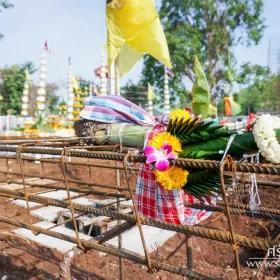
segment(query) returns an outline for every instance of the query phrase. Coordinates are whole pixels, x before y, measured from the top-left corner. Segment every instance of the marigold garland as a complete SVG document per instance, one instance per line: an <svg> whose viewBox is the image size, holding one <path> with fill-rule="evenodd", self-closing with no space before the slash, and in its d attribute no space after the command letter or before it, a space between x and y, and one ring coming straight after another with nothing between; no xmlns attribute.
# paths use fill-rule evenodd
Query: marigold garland
<svg viewBox="0 0 280 280"><path fill-rule="evenodd" d="M183 170L181 167L173 166L169 167L166 171L162 172L157 170L155 170L156 180L163 188L169 190L176 189L180 189L186 185L187 181L187 177L189 173L187 170Z"/></svg>
<svg viewBox="0 0 280 280"><path fill-rule="evenodd" d="M154 137L149 143L149 144L159 150L163 145L164 143L165 142L170 145L172 146L172 153L178 154L177 153L182 151L181 143L176 137L172 136L169 132L164 132L166 133L159 134Z"/></svg>
<svg viewBox="0 0 280 280"><path fill-rule="evenodd" d="M177 109L170 113L169 119L170 117L173 121L177 118L179 122L182 118L183 119L183 123L188 120L191 116L189 112L185 110Z"/></svg>

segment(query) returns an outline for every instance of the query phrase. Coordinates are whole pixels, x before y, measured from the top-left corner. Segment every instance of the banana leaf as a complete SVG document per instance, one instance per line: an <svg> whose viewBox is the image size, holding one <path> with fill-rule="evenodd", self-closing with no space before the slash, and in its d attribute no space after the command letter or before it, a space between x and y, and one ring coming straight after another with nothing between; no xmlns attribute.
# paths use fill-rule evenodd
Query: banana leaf
<svg viewBox="0 0 280 280"><path fill-rule="evenodd" d="M180 155L181 157L198 159L201 158L206 158L213 155L219 155L219 151L225 151L230 137L226 136L227 137L220 137L216 138L206 141L192 144L184 145L182 149L184 150ZM228 154L233 156L238 155L242 155L245 153L253 153L258 151L258 148L255 142L252 132L246 132L241 135L236 135L229 149ZM219 156L222 157L222 154Z"/></svg>
<svg viewBox="0 0 280 280"><path fill-rule="evenodd" d="M192 108L193 112L196 116L201 115L204 120L207 117L209 104L210 104L210 91L206 76L199 61L195 55L195 63L194 63L196 78L193 86L192 93L193 100L192 101Z"/></svg>
<svg viewBox="0 0 280 280"><path fill-rule="evenodd" d="M122 130L122 127L123 123L118 123L114 124L110 124L111 130L108 136L106 132L106 131L101 129L94 134L96 135L92 135L93 138L97 144L103 144L105 140L110 145L121 144L125 146L139 147L143 147L144 145L145 133L151 128L147 127L138 125L129 125L125 126Z"/></svg>
<svg viewBox="0 0 280 280"><path fill-rule="evenodd" d="M192 195L198 199L203 201L203 199L208 199L211 197L215 197L218 195L217 194L221 193L220 180L217 171L209 170L205 170L196 169L190 171L193 172L188 175L188 181L184 187L183 186L183 190L187 193ZM225 179L228 181L228 178Z"/></svg>

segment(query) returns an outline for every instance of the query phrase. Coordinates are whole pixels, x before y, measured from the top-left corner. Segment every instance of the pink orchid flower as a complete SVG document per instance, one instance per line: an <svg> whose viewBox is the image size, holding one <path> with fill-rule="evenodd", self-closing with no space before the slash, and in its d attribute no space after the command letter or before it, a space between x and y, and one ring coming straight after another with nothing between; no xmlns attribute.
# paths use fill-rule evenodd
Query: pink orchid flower
<svg viewBox="0 0 280 280"><path fill-rule="evenodd" d="M160 149L159 150L152 146L147 146L144 150L144 154L147 158L146 163L149 163L156 162L155 164L155 168L160 171L165 171L168 169L169 165L169 159L176 159L177 157L176 155L172 153L172 146L164 142L164 143Z"/></svg>

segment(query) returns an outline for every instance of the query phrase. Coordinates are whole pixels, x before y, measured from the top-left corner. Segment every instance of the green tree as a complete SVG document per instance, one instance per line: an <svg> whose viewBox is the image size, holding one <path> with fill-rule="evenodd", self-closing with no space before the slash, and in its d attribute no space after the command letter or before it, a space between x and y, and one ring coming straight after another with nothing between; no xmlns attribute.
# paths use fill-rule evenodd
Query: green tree
<svg viewBox="0 0 280 280"><path fill-rule="evenodd" d="M145 86L140 84L136 84L131 80L129 80L125 86L121 88L121 95L128 100L134 103L140 107L144 109L146 109L148 104L148 100L147 95L148 91L148 87L147 85Z"/></svg>
<svg viewBox="0 0 280 280"><path fill-rule="evenodd" d="M271 113L272 112L277 112L279 108L279 86L280 76L270 76L272 77L267 77L263 79L258 79L252 84L246 88L241 90L238 95L238 100L241 105L242 113L246 115L250 113L267 112Z"/></svg>
<svg viewBox="0 0 280 280"><path fill-rule="evenodd" d="M170 79L170 91L173 102L176 94L181 100L182 107L187 102L189 97L185 87L185 78L187 77L193 82L195 77L194 72L194 56L196 55L203 66L210 85L211 94L213 98L221 93L223 88L223 84L230 81L227 74L228 70L223 67L221 60L227 65L231 65L231 71L236 71L236 59L232 51L233 47L242 44L248 46L259 43L265 28L262 16L263 8L263 0L162 0L162 5L159 12L169 46L172 63L174 67L175 78ZM141 80L145 85L149 82L159 89L161 95L163 95L163 83L164 69L163 65L150 56L145 56ZM243 72L238 74L247 77L250 72L248 68L242 68ZM232 61L228 61L230 56Z"/></svg>
<svg viewBox="0 0 280 280"><path fill-rule="evenodd" d="M48 102L47 106L49 114L53 115L57 115L59 114L60 102L60 98L58 96L54 95L52 96L51 96Z"/></svg>
<svg viewBox="0 0 280 280"><path fill-rule="evenodd" d="M58 86L54 83L47 83L46 86L46 109L44 115L45 116L49 115L50 114L56 114L57 112L57 106L56 96L55 94L58 89ZM30 98L29 99L29 110L30 116L35 116L36 114L35 107L36 109L36 101L37 91L38 89L36 85L30 89L29 94ZM53 98L54 96L54 100L52 100Z"/></svg>
<svg viewBox="0 0 280 280"><path fill-rule="evenodd" d="M28 68L30 73L36 71L32 62L27 62L22 65L14 65L8 68L1 70L1 76L2 82L0 82L0 95L4 98L1 102L1 113L6 115L8 109L14 114L19 114L21 110L21 106L22 104L21 100L24 86L25 78L25 69Z"/></svg>
<svg viewBox="0 0 280 280"><path fill-rule="evenodd" d="M0 0L0 13L1 13L3 9L8 9L13 7L13 5L6 0ZM3 37L3 34L0 33L0 41Z"/></svg>
<svg viewBox="0 0 280 280"><path fill-rule="evenodd" d="M21 99L24 86L25 78L25 76L24 69L19 66L15 65L3 71L2 77L3 81L0 87L1 96L3 97L3 100L1 104L1 113L7 113L7 110L12 110L12 114L13 113L19 114L21 109Z"/></svg>

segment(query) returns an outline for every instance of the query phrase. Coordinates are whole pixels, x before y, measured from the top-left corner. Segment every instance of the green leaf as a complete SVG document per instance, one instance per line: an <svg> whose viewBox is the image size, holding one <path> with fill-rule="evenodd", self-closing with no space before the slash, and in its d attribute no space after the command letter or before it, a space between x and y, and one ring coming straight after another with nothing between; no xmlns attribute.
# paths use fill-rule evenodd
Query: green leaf
<svg viewBox="0 0 280 280"><path fill-rule="evenodd" d="M212 155L219 154L219 151L225 151L229 140L229 136L225 137L221 137L215 138L210 140L192 144L184 145L182 149L184 152L179 155L188 158L205 158ZM254 140L253 134L250 132L246 132L241 135L236 135L229 149L228 154L234 156L238 155L242 155L245 153L252 153L258 151L258 149Z"/></svg>
<svg viewBox="0 0 280 280"><path fill-rule="evenodd" d="M207 139L211 138L211 134L209 134L209 133L205 131L201 131L200 134L205 140L209 140Z"/></svg>
<svg viewBox="0 0 280 280"><path fill-rule="evenodd" d="M195 131L199 130L199 128L205 123L201 122L198 122L194 123L194 125L189 129L188 129L187 133L190 134Z"/></svg>
<svg viewBox="0 0 280 280"><path fill-rule="evenodd" d="M227 130L223 130L219 129L220 130L214 130L216 131L212 132L215 137L219 137L228 136L232 134L232 132Z"/></svg>
<svg viewBox="0 0 280 280"><path fill-rule="evenodd" d="M176 126L178 122L178 118L177 118L173 120L168 121L170 122L169 123L168 127L167 132L170 132L172 136L173 134L174 136L174 131Z"/></svg>
<svg viewBox="0 0 280 280"><path fill-rule="evenodd" d="M188 135L185 135L177 137L181 142L182 144L187 143L185 144L190 143L191 143L195 141L195 140L188 136Z"/></svg>
<svg viewBox="0 0 280 280"><path fill-rule="evenodd" d="M209 133L210 133L214 131L223 127L224 126L211 126L213 127L209 127L204 130Z"/></svg>
<svg viewBox="0 0 280 280"><path fill-rule="evenodd" d="M209 121L207 122L203 122L203 124L195 131L203 131L209 129L207 128L213 124L213 121Z"/></svg>
<svg viewBox="0 0 280 280"><path fill-rule="evenodd" d="M196 121L196 119L192 119L188 124L188 125L181 133L181 134L185 134L189 133L190 129L195 125Z"/></svg>
<svg viewBox="0 0 280 280"><path fill-rule="evenodd" d="M203 138L195 133L191 133L191 135L190 135L192 139L193 139L198 142L203 140Z"/></svg>
<svg viewBox="0 0 280 280"><path fill-rule="evenodd" d="M191 170L189 176L188 174L187 182L183 189L185 192L190 194L201 200L203 200L203 198L209 199L209 196L214 197L212 196L216 196L216 193L220 193L221 191L220 183L220 179L218 175L218 172L213 170L206 170L196 169L195 171Z"/></svg>
<svg viewBox="0 0 280 280"><path fill-rule="evenodd" d="M207 117L209 102L210 104L210 91L206 76L199 61L195 55L195 63L194 61L195 72L196 78L193 86L192 93L193 100L192 101L192 107L193 111L196 116L201 115L203 119Z"/></svg>
<svg viewBox="0 0 280 280"><path fill-rule="evenodd" d="M186 128L187 127L189 126L189 121L190 123L191 118L190 118L186 120L184 124L180 127L177 133L177 135L183 134L182 133Z"/></svg>

